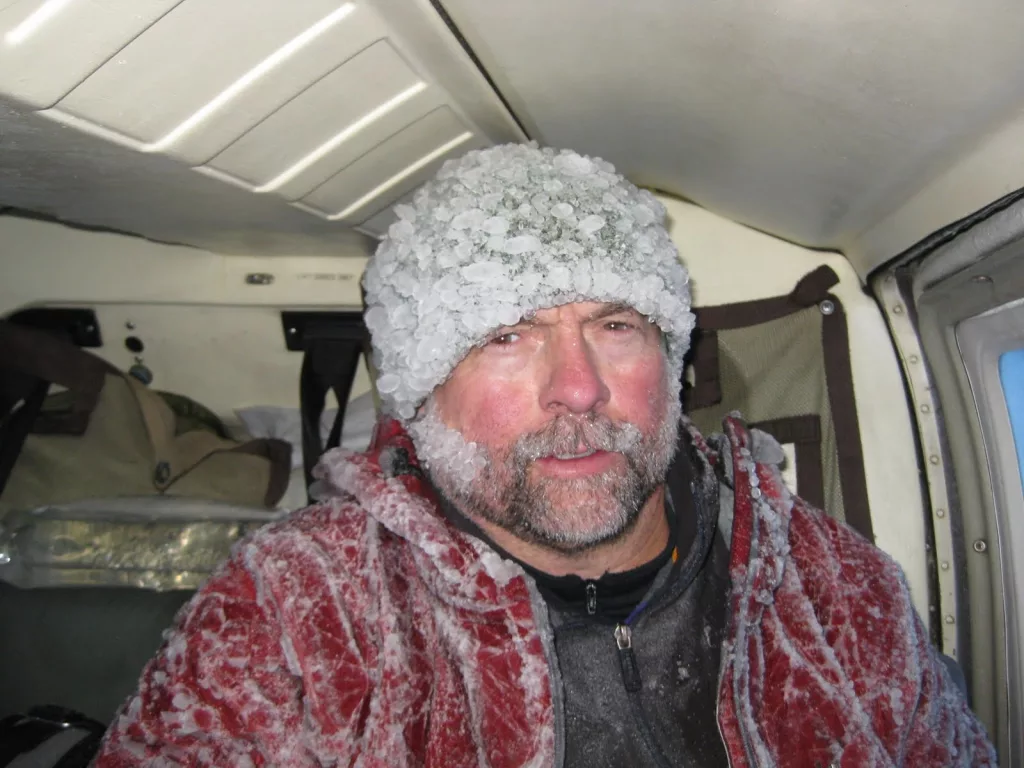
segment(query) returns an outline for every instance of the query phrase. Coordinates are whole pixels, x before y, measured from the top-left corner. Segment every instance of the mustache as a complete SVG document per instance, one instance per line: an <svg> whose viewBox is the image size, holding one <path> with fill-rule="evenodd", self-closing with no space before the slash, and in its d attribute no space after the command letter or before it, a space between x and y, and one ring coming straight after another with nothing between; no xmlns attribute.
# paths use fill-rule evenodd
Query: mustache
<svg viewBox="0 0 1024 768"><path fill-rule="evenodd" d="M580 451L606 451L627 454L640 444L643 438L641 430L630 422L617 422L600 415L575 416L563 415L557 417L540 430L521 436L515 443L512 453L515 460L521 465L546 456L574 454Z"/></svg>

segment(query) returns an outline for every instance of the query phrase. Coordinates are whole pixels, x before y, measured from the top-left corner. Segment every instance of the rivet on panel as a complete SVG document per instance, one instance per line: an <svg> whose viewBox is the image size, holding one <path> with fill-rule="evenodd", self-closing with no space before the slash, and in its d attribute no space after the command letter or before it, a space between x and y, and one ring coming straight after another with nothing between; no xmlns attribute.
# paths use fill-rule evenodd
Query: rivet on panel
<svg viewBox="0 0 1024 768"><path fill-rule="evenodd" d="M941 570L948 571L950 568L950 563L946 561L943 561L940 566Z"/></svg>
<svg viewBox="0 0 1024 768"><path fill-rule="evenodd" d="M904 312L904 308L901 304L897 304L892 307L892 312L895 314L901 314Z"/></svg>
<svg viewBox="0 0 1024 768"><path fill-rule="evenodd" d="M930 413L931 411L930 405L926 404L921 404L920 409L921 413L926 414Z"/></svg>
<svg viewBox="0 0 1024 768"><path fill-rule="evenodd" d="M946 513L946 511L942 508L937 508L935 511L935 516L940 519L945 517Z"/></svg>
<svg viewBox="0 0 1024 768"><path fill-rule="evenodd" d="M955 619L953 615L946 614L945 619L944 619L946 624L950 624L951 625L955 623Z"/></svg>
<svg viewBox="0 0 1024 768"><path fill-rule="evenodd" d="M819 305L820 312L825 316L832 315L835 311L835 304L830 300L823 300Z"/></svg>
<svg viewBox="0 0 1024 768"><path fill-rule="evenodd" d="M130 331L136 329L136 325L133 321L129 320L125 322L125 328Z"/></svg>
<svg viewBox="0 0 1024 768"><path fill-rule="evenodd" d="M982 539L977 539L973 544L973 549L978 553L985 553L987 550L987 543Z"/></svg>
<svg viewBox="0 0 1024 768"><path fill-rule="evenodd" d="M992 283L992 278L987 275L977 275L972 277L972 281L976 283Z"/></svg>
<svg viewBox="0 0 1024 768"><path fill-rule="evenodd" d="M917 364L920 360L920 358L915 354L913 354L909 356L908 361L912 364Z"/></svg>
<svg viewBox="0 0 1024 768"><path fill-rule="evenodd" d="M940 462L940 457L937 455L933 455L929 456L929 462L934 465L938 465Z"/></svg>

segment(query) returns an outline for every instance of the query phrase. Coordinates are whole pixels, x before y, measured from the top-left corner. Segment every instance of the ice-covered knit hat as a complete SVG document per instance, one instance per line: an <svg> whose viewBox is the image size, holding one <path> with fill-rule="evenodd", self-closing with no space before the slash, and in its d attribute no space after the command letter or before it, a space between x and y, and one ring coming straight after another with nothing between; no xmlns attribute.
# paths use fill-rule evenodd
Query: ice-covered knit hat
<svg viewBox="0 0 1024 768"><path fill-rule="evenodd" d="M533 311L581 301L625 303L658 324L666 335L670 370L678 382L695 319L690 310L689 277L664 226L665 208L652 194L630 183L607 162L565 150L539 149L533 144L510 144L474 151L444 164L434 179L416 191L412 205L396 205L398 218L378 247L364 274L365 320L371 334L378 389L385 411L407 422L420 405L470 351L497 328L514 325Z"/></svg>

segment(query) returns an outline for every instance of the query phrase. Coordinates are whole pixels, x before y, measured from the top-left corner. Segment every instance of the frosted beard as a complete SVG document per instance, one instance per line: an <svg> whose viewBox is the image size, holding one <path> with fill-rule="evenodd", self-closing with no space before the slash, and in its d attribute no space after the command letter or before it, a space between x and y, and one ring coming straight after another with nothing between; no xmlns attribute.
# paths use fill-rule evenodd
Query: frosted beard
<svg viewBox="0 0 1024 768"><path fill-rule="evenodd" d="M522 540L566 554L576 554L620 537L634 525L645 503L664 481L676 450L681 413L679 397L667 397L658 428L646 434L629 422L615 422L601 415L559 416L539 431L522 435L512 446L491 450L443 424L432 395L409 428L419 456L436 488L464 514L493 523ZM544 456L576 454L581 445L588 449L620 453L625 461L617 468L584 479L538 478L530 471L533 460Z"/></svg>

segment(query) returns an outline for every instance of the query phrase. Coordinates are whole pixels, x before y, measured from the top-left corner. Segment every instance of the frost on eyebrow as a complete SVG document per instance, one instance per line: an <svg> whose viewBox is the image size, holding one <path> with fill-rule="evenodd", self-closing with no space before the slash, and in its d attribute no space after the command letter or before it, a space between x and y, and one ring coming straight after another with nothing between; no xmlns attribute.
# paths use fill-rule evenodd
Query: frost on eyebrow
<svg viewBox="0 0 1024 768"><path fill-rule="evenodd" d="M595 322L619 315L626 314L638 319L649 319L635 308L625 303L618 302L605 305L597 309L585 318L585 322Z"/></svg>

